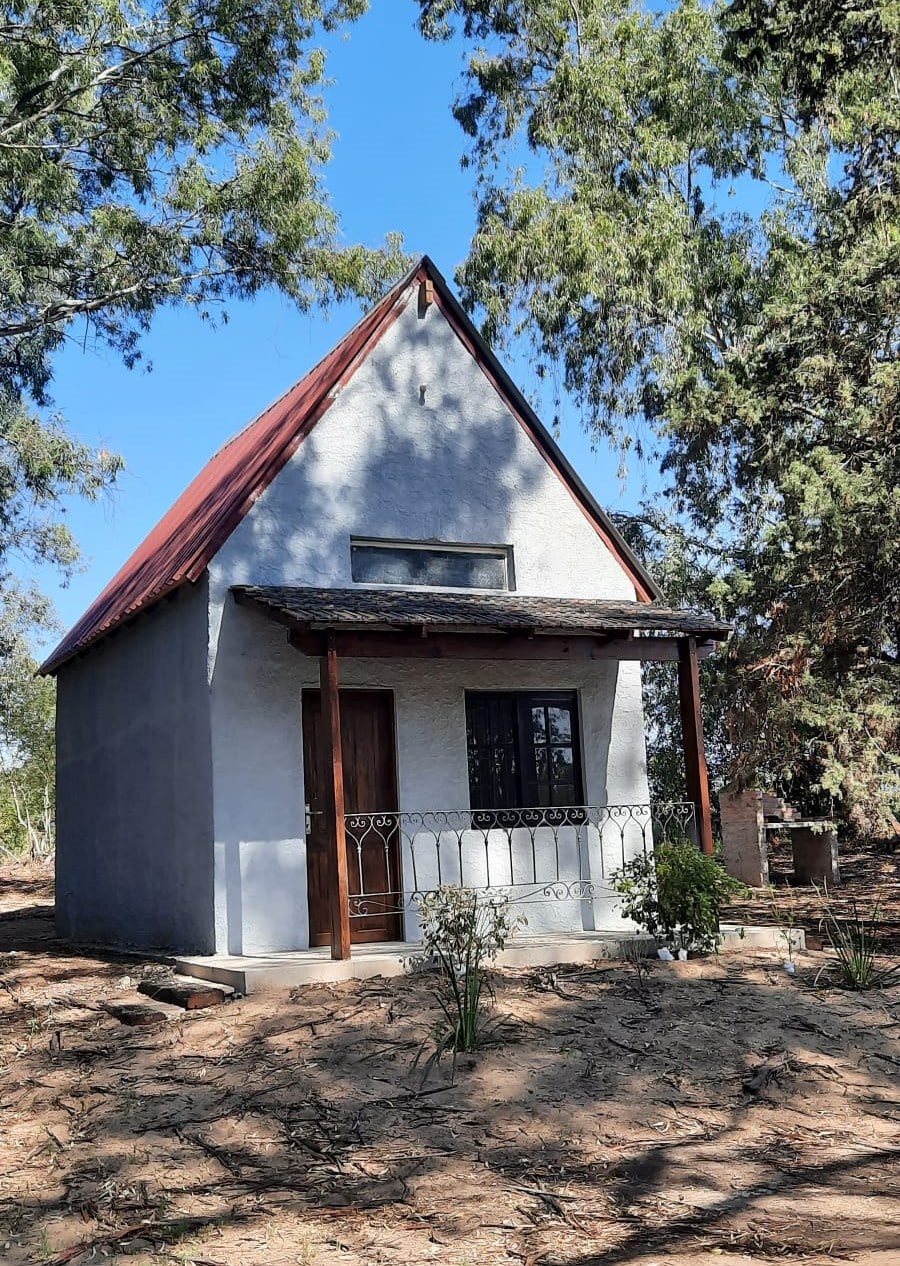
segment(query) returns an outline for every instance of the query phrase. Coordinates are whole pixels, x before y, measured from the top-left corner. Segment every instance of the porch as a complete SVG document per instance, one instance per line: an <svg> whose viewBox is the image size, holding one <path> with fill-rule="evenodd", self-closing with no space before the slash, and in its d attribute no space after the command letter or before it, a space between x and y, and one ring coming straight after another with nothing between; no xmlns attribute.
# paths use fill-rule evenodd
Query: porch
<svg viewBox="0 0 900 1266"><path fill-rule="evenodd" d="M387 918L387 927L403 932L406 943L420 940L418 900L444 885L461 886L516 908L526 934L588 936L608 929L616 897L611 878L630 858L651 852L661 841L698 840L696 808L690 801L659 804L584 805L494 810L465 809L344 814L343 829L348 861L347 890L351 941L366 941L365 930Z"/></svg>
<svg viewBox="0 0 900 1266"><path fill-rule="evenodd" d="M418 941L417 898L444 883L461 884L523 907L530 935L576 938L625 933L609 877L630 858L677 834L712 852L708 786L700 716L698 661L728 634L728 626L709 616L633 601L551 599L500 594L371 589L337 590L237 585L232 591L236 606L251 615L241 645L255 648L256 617L286 628L287 653L302 684L302 746L306 807L302 841L306 859L310 952L318 962L324 946L336 961L371 958L397 942L408 947ZM652 805L647 801L639 668L641 661L672 662L679 680L688 798L679 804ZM439 809L442 788L467 807Z"/></svg>

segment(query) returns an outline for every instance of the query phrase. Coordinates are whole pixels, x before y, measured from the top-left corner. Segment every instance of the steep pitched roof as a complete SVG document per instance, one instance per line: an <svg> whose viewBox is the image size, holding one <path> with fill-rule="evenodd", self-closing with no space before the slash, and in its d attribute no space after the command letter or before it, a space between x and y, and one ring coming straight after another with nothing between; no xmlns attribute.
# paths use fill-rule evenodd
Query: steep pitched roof
<svg viewBox="0 0 900 1266"><path fill-rule="evenodd" d="M472 323L427 255L300 381L227 444L208 463L43 664L40 671L46 675L184 583L197 581L218 551L403 310L420 282L431 281L434 300L460 339L629 576L642 602L661 597L653 580L575 472Z"/></svg>

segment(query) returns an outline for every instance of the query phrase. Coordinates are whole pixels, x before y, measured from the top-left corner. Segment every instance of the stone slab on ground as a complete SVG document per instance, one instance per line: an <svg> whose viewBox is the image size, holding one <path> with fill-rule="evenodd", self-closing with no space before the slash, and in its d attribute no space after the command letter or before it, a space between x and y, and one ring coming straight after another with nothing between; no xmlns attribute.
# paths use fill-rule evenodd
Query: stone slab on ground
<svg viewBox="0 0 900 1266"><path fill-rule="evenodd" d="M104 1009L117 1020L130 1027L154 1027L162 1024L172 1018L173 1012L165 1007L154 1004L132 1003L107 1003Z"/></svg>
<svg viewBox="0 0 900 1266"><path fill-rule="evenodd" d="M742 948L786 950L790 946L791 951L802 952L807 948L806 936L804 928L772 925L752 925L723 923L720 927L721 941L720 949L724 951L737 950Z"/></svg>
<svg viewBox="0 0 900 1266"><path fill-rule="evenodd" d="M156 1001L180 1007L186 1010L196 1010L220 1005L233 996L234 990L229 984L212 984L208 981L181 978L172 980L145 980L138 987L138 991Z"/></svg>

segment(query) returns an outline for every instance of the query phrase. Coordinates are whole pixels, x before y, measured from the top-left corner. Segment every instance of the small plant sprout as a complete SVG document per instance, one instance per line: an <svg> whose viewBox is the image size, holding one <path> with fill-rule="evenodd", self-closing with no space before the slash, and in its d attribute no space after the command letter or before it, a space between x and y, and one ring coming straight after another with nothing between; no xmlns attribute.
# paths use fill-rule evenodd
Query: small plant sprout
<svg viewBox="0 0 900 1266"><path fill-rule="evenodd" d="M795 939L795 930L798 921L796 903L793 897L784 907L776 901L774 887L769 887L770 908L777 926L777 939L783 947L783 966L787 974L793 976L796 972L796 965L794 961Z"/></svg>
<svg viewBox="0 0 900 1266"><path fill-rule="evenodd" d="M900 961L884 965L879 950L883 923L881 909L875 905L867 914L861 910L854 898L849 903L849 914L840 914L831 902L826 888L824 895L820 894L825 912L820 924L826 931L837 958L840 982L844 987L860 991L884 987L900 983ZM816 978L816 984L826 968L822 968Z"/></svg>
<svg viewBox="0 0 900 1266"><path fill-rule="evenodd" d="M425 1066L425 1078L448 1050L453 1052L455 1070L456 1053L474 1050L487 1033L486 1003L494 998L488 966L525 920L522 915L513 915L506 900L487 897L470 888L445 885L419 898L418 905L425 959L437 964L441 981L435 994L443 1016L433 1034L435 1049ZM417 1065L426 1045L426 1040L416 1059Z"/></svg>
<svg viewBox="0 0 900 1266"><path fill-rule="evenodd" d="M624 952L625 961L633 968L637 979L638 988L642 996L646 993L646 984L650 970L650 966L644 947L634 940L630 940L625 943Z"/></svg>

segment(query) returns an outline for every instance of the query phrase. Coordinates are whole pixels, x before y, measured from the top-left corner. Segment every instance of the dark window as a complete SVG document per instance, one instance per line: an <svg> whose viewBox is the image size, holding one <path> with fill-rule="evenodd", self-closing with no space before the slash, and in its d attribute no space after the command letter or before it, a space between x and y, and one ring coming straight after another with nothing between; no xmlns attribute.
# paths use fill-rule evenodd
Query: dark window
<svg viewBox="0 0 900 1266"><path fill-rule="evenodd" d="M351 577L354 582L361 583L452 588L474 588L496 590L510 590L509 547L434 546L416 543L393 543L351 542Z"/></svg>
<svg viewBox="0 0 900 1266"><path fill-rule="evenodd" d="M535 807L562 807L583 805L576 695L571 692L512 693L467 693L466 702L470 807L474 810L499 811Z"/></svg>

